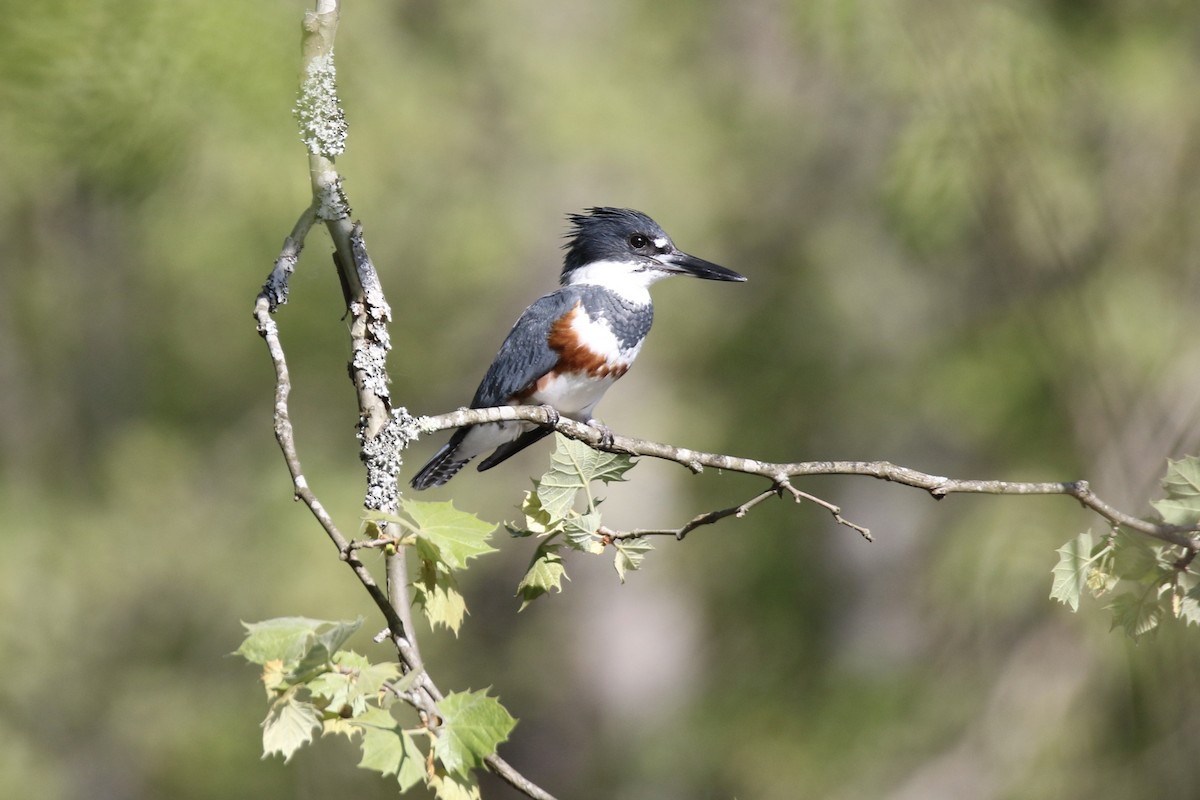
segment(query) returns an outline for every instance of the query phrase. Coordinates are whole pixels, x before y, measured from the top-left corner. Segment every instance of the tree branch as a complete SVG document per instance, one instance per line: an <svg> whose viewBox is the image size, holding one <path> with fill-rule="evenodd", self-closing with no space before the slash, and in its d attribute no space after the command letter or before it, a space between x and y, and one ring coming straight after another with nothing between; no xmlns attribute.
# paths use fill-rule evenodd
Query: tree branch
<svg viewBox="0 0 1200 800"><path fill-rule="evenodd" d="M405 408L392 408L386 359L390 346L391 311L363 239L361 226L350 221L350 207L333 159L345 149L345 118L337 98L333 50L340 10L338 0L318 0L316 11L305 13L302 42L304 78L296 111L308 151L313 201L296 222L255 302L254 316L276 372L274 432L293 481L295 496L304 502L382 613L405 673L417 673L417 684L399 695L416 709L423 722L436 730L441 718L436 705L444 697L423 666L413 626L405 546L385 549L386 592L381 589L356 553L357 547L342 534L303 476L289 413L290 377L277 326L271 315L288 300L289 282L308 233L318 220L323 221L334 243L334 260L350 320L351 356L349 371L358 398L360 455L368 472L364 508L396 514L399 497L397 476L402 464L401 453L417 431ZM552 795L535 785L494 753L484 760L490 771L533 800L556 800ZM387 522L378 521L383 537L388 537Z"/></svg>
<svg viewBox="0 0 1200 800"><path fill-rule="evenodd" d="M870 477L924 490L936 499L959 493L1005 495L1063 495L1072 497L1113 525L1119 525L1193 552L1200 549L1200 525L1180 526L1149 521L1120 511L1093 493L1086 480L1059 482L1019 482L995 480L967 480L935 475L884 461L844 461L772 462L696 450L614 434L609 442L596 427L550 413L542 406L505 406L485 409L464 409L440 415L419 417L414 422L422 434L480 423L521 420L552 428L567 437L581 441L596 449L675 462L698 474L706 467L764 477L773 482L771 493L782 487L798 500L808 499L818 503L834 514L836 520L868 536L867 531L843 519L837 507L794 489L788 479L819 475L853 475ZM679 534L728 516L740 516L736 507L702 516L673 532L680 539ZM763 499L761 495L752 500L755 505Z"/></svg>

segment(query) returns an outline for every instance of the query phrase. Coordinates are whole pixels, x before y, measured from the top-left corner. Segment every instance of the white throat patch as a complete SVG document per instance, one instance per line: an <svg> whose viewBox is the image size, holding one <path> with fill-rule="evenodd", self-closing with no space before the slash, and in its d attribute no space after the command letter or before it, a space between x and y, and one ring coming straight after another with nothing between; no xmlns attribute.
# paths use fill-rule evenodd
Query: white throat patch
<svg viewBox="0 0 1200 800"><path fill-rule="evenodd" d="M659 270L642 268L636 263L618 261L599 261L580 267L567 275L567 285L585 284L601 286L612 291L627 300L638 305L645 305L651 302L647 287L670 274Z"/></svg>

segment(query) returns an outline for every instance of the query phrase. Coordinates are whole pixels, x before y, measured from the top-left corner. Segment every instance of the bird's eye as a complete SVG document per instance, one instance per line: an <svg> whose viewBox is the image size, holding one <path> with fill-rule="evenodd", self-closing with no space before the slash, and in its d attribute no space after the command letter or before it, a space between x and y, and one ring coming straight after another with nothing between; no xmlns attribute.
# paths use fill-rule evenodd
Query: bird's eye
<svg viewBox="0 0 1200 800"><path fill-rule="evenodd" d="M634 234L629 237L629 244L635 249L640 249L645 247L649 244L649 240L645 235L639 234Z"/></svg>

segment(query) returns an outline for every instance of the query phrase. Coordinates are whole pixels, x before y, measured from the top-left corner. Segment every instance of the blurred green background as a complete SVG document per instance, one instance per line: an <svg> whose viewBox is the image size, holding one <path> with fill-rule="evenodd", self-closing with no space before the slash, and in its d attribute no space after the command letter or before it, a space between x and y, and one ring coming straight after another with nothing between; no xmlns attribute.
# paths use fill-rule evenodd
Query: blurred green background
<svg viewBox="0 0 1200 800"><path fill-rule="evenodd" d="M348 3L339 33L338 67L352 134L340 167L395 311L394 395L417 414L464 404L515 315L556 280L565 214L590 205L630 205L652 214L685 249L750 275L746 286L674 281L655 288L659 320L637 366L599 408L617 432L767 459L884 458L943 475L1034 480L1085 478L1121 509L1145 514L1167 457L1200 451L1200 92L1200 4L1179 1L764 0ZM253 298L308 195L305 157L292 121L302 4L288 2L0 1L0 604L0 796L18 798L393 797L395 785L357 768L354 747L326 740L283 763L259 758L264 700L255 669L233 657L243 621L295 614L380 620L291 491L270 427L272 371L250 316ZM1074 616L1047 599L1055 547L1098 520L1063 498L929 497L864 478L803 483L877 534L869 545L816 509L779 502L659 548L623 587L606 559L570 559L567 589L518 615L514 591L532 548L514 540L464 576L471 612L461 636L425 634L426 657L444 688L492 687L521 722L501 754L561 798L887 798L894 799L1200 797L1200 650L1196 633L1170 629L1136 647L1108 629L1108 615L1093 601ZM354 530L363 492L342 304L324 232L313 233L279 318L294 378L293 413L308 478L345 529ZM742 501L762 487L753 480L645 462L608 495L612 526L677 526L698 512ZM502 521L547 459L545 446L482 476L472 470L432 495ZM391 655L364 635L354 645L378 660ZM421 443L409 458L419 464L441 440ZM486 778L485 798L515 796Z"/></svg>

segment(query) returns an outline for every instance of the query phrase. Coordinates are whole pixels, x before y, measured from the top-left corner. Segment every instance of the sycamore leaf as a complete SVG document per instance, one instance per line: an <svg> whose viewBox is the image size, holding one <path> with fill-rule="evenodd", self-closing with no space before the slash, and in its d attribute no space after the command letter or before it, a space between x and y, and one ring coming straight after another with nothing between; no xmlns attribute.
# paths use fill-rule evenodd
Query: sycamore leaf
<svg viewBox="0 0 1200 800"><path fill-rule="evenodd" d="M518 527L516 524L505 521L503 524L508 533L515 538L522 538L529 537L535 533L530 529Z"/></svg>
<svg viewBox="0 0 1200 800"><path fill-rule="evenodd" d="M307 682L307 689L315 697L324 698L326 711L341 714L348 710L351 715L358 716L366 710L368 700L376 699L384 684L399 677L400 673L399 663L393 662L372 665L363 655L350 651L339 651L332 660L337 668L322 673Z"/></svg>
<svg viewBox="0 0 1200 800"><path fill-rule="evenodd" d="M430 784L435 790L438 800L481 800L480 790L476 781L473 776L452 774L440 771L430 779Z"/></svg>
<svg viewBox="0 0 1200 800"><path fill-rule="evenodd" d="M458 589L456 580L453 574L439 564L428 560L423 560L417 579L413 584L413 602L421 607L432 627L442 625L457 635L467 611L464 598Z"/></svg>
<svg viewBox="0 0 1200 800"><path fill-rule="evenodd" d="M322 720L322 736L332 736L341 735L345 736L348 740L353 741L355 736L359 734L360 730L354 726L351 719L347 718L326 716Z"/></svg>
<svg viewBox="0 0 1200 800"><path fill-rule="evenodd" d="M332 661L336 666L346 671L360 671L371 666L371 663L368 658L352 650L339 650L333 656Z"/></svg>
<svg viewBox="0 0 1200 800"><path fill-rule="evenodd" d="M560 519L564 517L573 509L576 493L586 485L576 477L564 472L557 472L553 469L540 479L536 492L540 503L553 519Z"/></svg>
<svg viewBox="0 0 1200 800"><path fill-rule="evenodd" d="M362 754L358 767L379 771L382 775L396 774L401 793L425 779L425 758L412 734L402 729L388 711L373 707L352 723L363 731Z"/></svg>
<svg viewBox="0 0 1200 800"><path fill-rule="evenodd" d="M634 571L639 569L646 553L653 550L653 544L645 538L624 540L617 540L613 542L616 551L614 566L622 584L625 580L627 571Z"/></svg>
<svg viewBox="0 0 1200 800"><path fill-rule="evenodd" d="M372 664L360 670L357 676L357 691L366 697L374 697L383 691L385 685L391 683L396 686L398 691L403 691L407 687L402 685L405 680L410 684L415 681L416 675L400 677L400 665L396 662L383 662L385 663Z"/></svg>
<svg viewBox="0 0 1200 800"><path fill-rule="evenodd" d="M310 646L299 662L294 665L285 679L288 683L305 683L330 670L335 655L340 647L359 629L363 621L360 617L354 621L328 622L317 628L309 642Z"/></svg>
<svg viewBox="0 0 1200 800"><path fill-rule="evenodd" d="M364 618L359 617L353 621L343 621L326 623L330 627L317 631L317 642L326 649L331 658L361 626Z"/></svg>
<svg viewBox="0 0 1200 800"><path fill-rule="evenodd" d="M1050 597L1066 605L1074 612L1078 610L1080 596L1089 579L1090 566L1092 562L1093 538L1090 531L1085 531L1058 549L1059 559L1052 571L1054 577Z"/></svg>
<svg viewBox="0 0 1200 800"><path fill-rule="evenodd" d="M537 490L541 482L533 480L534 490L524 492L521 509L526 518L526 525L529 531L541 536L550 533L555 528L553 516L542 506Z"/></svg>
<svg viewBox="0 0 1200 800"><path fill-rule="evenodd" d="M1192 525L1200 521L1200 458L1188 457L1180 460L1168 460L1168 470L1162 481L1162 485L1167 494L1167 498L1152 503L1167 524Z"/></svg>
<svg viewBox="0 0 1200 800"><path fill-rule="evenodd" d="M567 577L557 547L540 546L536 551L530 566L517 588L517 593L522 599L520 610L524 610L533 600L553 590L561 592L562 588L561 583L562 579Z"/></svg>
<svg viewBox="0 0 1200 800"><path fill-rule="evenodd" d="M557 530L559 521L552 519L551 515L542 507L536 492L540 482L533 480L534 490L525 492L523 498L521 509L525 516L525 527L520 527L513 523L504 523L507 530L513 537L526 537L533 536L544 537Z"/></svg>
<svg viewBox="0 0 1200 800"><path fill-rule="evenodd" d="M302 746L312 741L314 732L320 728L319 713L311 703L297 700L294 689L272 703L267 716L261 726L263 730L263 758L278 753L284 756L285 763Z"/></svg>
<svg viewBox="0 0 1200 800"><path fill-rule="evenodd" d="M632 459L627 456L597 451L578 441L556 434L555 439L556 446L551 459L551 467L538 482L536 493L543 508L554 518L564 518L572 507L577 492L597 480L607 483L622 480L624 475L633 465Z"/></svg>
<svg viewBox="0 0 1200 800"><path fill-rule="evenodd" d="M594 509L582 514L571 511L561 528L571 548L595 555L602 553L604 548L604 544L597 532L601 523L600 513Z"/></svg>
<svg viewBox="0 0 1200 800"><path fill-rule="evenodd" d="M1188 592L1177 586L1172 593L1172 612L1175 617L1184 620L1187 625L1200 625L1200 601L1195 590Z"/></svg>
<svg viewBox="0 0 1200 800"><path fill-rule="evenodd" d="M1113 538L1113 572L1122 579L1136 581L1158 578L1164 570L1160 560L1160 555L1162 548L1149 544L1145 536L1118 530Z"/></svg>
<svg viewBox="0 0 1200 800"><path fill-rule="evenodd" d="M263 664L272 660L279 660L286 664L295 664L302 660L320 640L317 632L324 630L326 636L333 631L344 631L346 626L350 626L346 639L361 625L361 619L354 623L336 622L298 617L284 617L253 623L242 623L247 631L246 637L235 653L254 663ZM329 652L336 650L336 645Z"/></svg>
<svg viewBox="0 0 1200 800"><path fill-rule="evenodd" d="M1200 520L1200 513L1194 503L1190 501L1168 498L1150 502L1157 511L1165 524L1188 526L1197 524Z"/></svg>
<svg viewBox="0 0 1200 800"><path fill-rule="evenodd" d="M569 456L570 462L588 482L599 481L606 483L623 481L625 473L634 466L634 459L627 455L611 453L595 450L581 442L556 434L556 439L561 440L561 447L565 458Z"/></svg>
<svg viewBox="0 0 1200 800"><path fill-rule="evenodd" d="M354 694L353 679L349 673L334 671L325 671L305 684L312 697L324 699L323 708L331 713L342 714L344 710L348 708L352 714L361 713L365 707L364 702L361 697L356 698ZM357 699L358 703L353 702Z"/></svg>
<svg viewBox="0 0 1200 800"><path fill-rule="evenodd" d="M268 698L272 698L277 691L281 691L287 688L284 677L285 673L283 662L278 659L272 659L263 664L263 670L261 679L266 689Z"/></svg>
<svg viewBox="0 0 1200 800"><path fill-rule="evenodd" d="M1108 607L1113 613L1112 629L1119 627L1123 628L1127 636L1135 640L1156 629L1162 617L1163 608L1159 598L1155 592L1148 590L1136 592L1126 592L1116 596Z"/></svg>
<svg viewBox="0 0 1200 800"><path fill-rule="evenodd" d="M1172 589L1172 611L1175 617L1184 620L1187 625L1195 624L1200 626L1200 576L1190 572L1184 571L1177 574Z"/></svg>
<svg viewBox="0 0 1200 800"><path fill-rule="evenodd" d="M438 705L443 721L435 742L435 753L447 772L465 776L472 768L482 765L485 758L495 752L497 746L506 739L517 722L495 698L487 696L486 689L475 692L454 692L446 695Z"/></svg>
<svg viewBox="0 0 1200 800"><path fill-rule="evenodd" d="M475 515L455 509L451 502L428 502L403 499L402 504L404 512L410 516L418 528L417 535L419 539L435 546L440 559L451 569L465 568L468 559L496 550L486 542L496 527L480 519Z"/></svg>
<svg viewBox="0 0 1200 800"><path fill-rule="evenodd" d="M402 731L401 736L404 752L397 774L397 778L401 793L426 780L426 760L425 755L418 746L413 735L406 731Z"/></svg>

